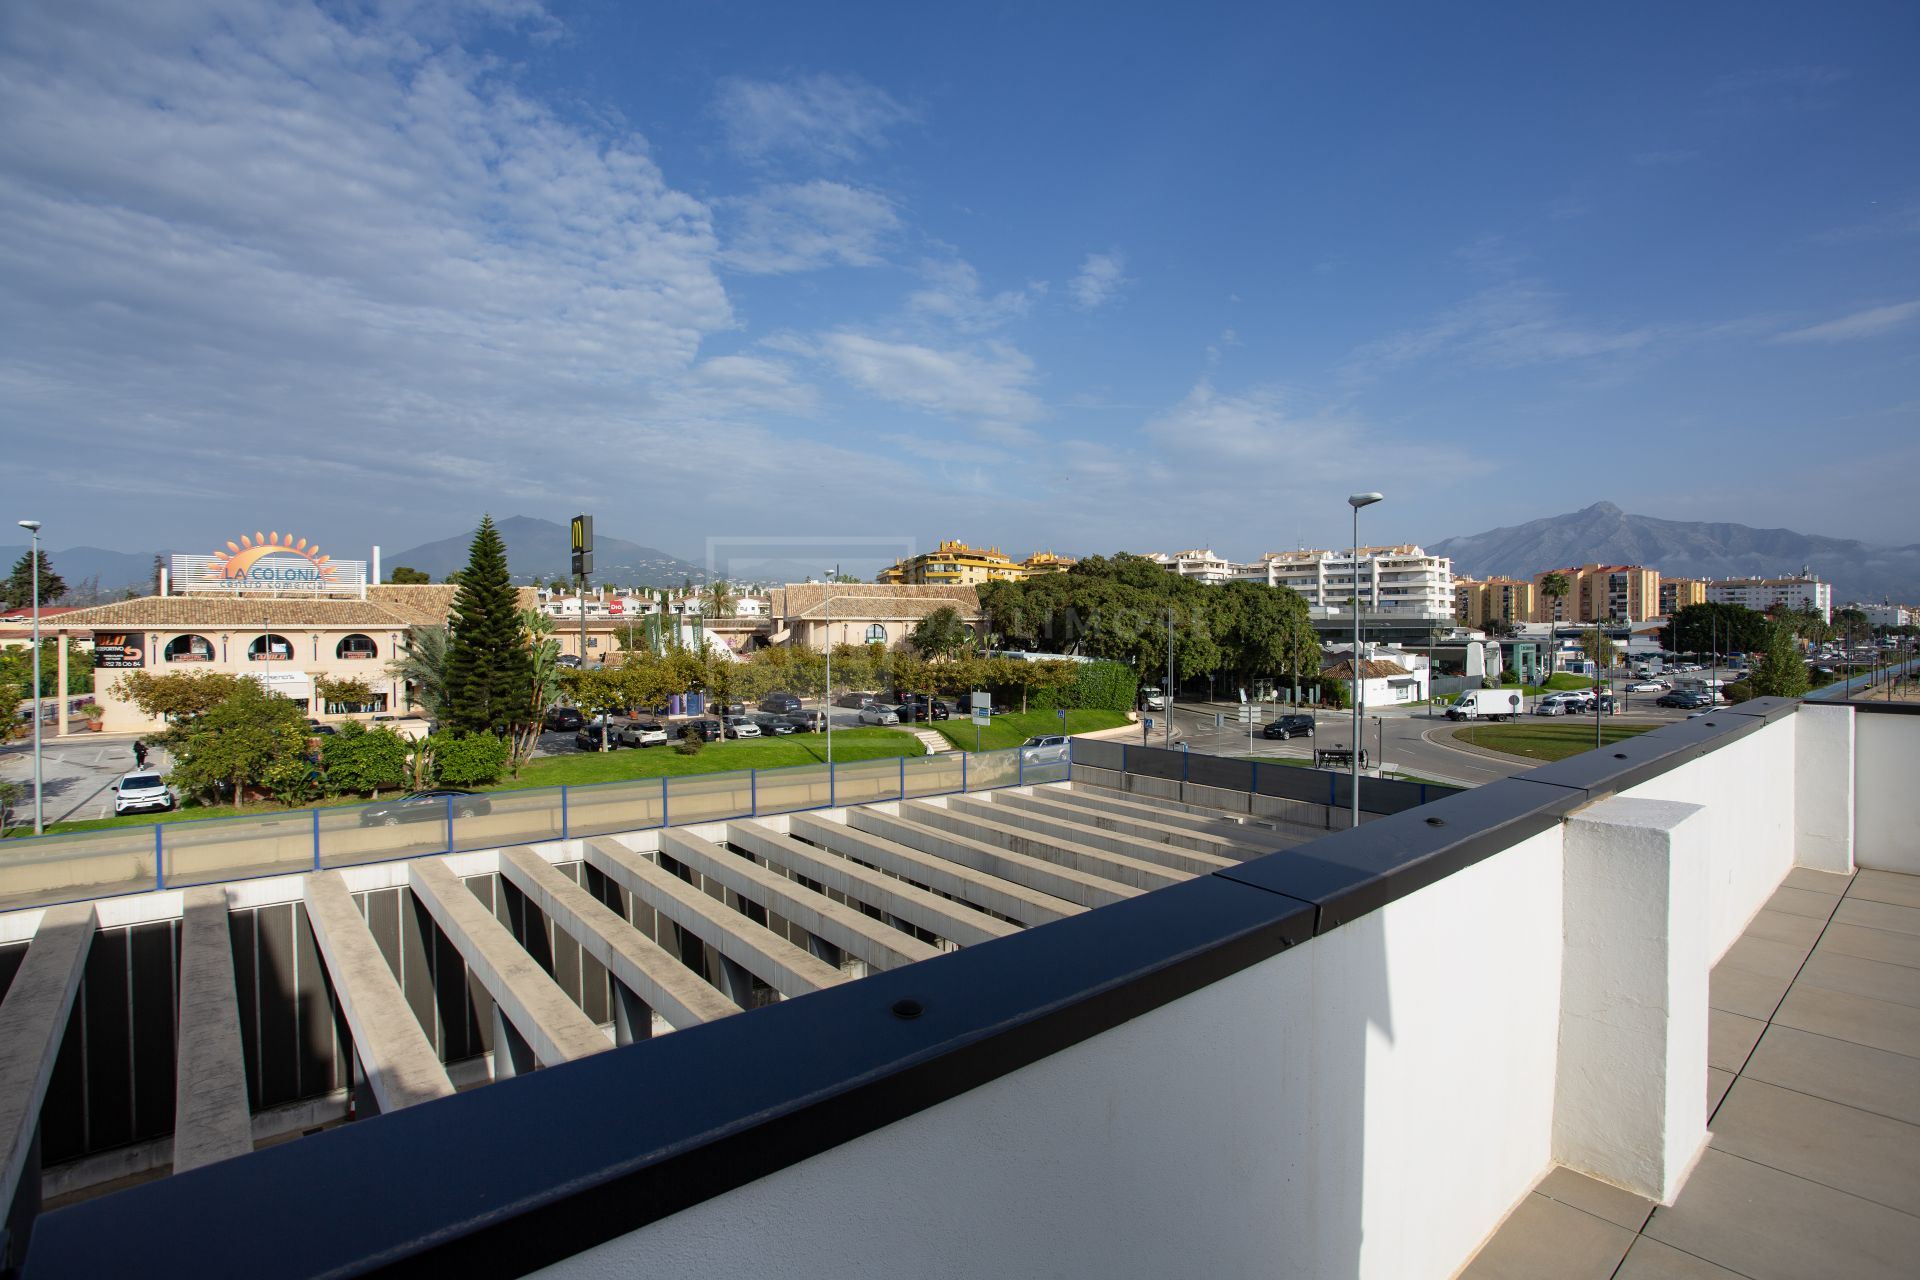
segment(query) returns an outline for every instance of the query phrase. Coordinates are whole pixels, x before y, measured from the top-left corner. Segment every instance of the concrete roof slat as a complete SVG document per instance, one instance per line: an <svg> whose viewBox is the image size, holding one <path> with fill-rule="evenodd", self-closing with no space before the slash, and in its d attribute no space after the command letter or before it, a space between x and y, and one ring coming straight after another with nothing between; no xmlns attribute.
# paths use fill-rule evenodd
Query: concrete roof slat
<svg viewBox="0 0 1920 1280"><path fill-rule="evenodd" d="M925 801L913 801L900 805L901 817L954 833L1140 890L1150 890L1190 878L1192 874L1111 849L1076 837L1100 834L1029 819L1023 815L989 809L984 801L962 807Z"/></svg>
<svg viewBox="0 0 1920 1280"><path fill-rule="evenodd" d="M172 1168L178 1173L252 1152L253 1137L226 890L217 884L190 888L185 892L179 954L179 1025L177 1041L176 1102Z"/></svg>
<svg viewBox="0 0 1920 1280"><path fill-rule="evenodd" d="M1089 908L1137 896L1142 889L1042 858L1006 849L962 834L931 827L905 816L866 808L848 810L849 825L970 868L996 878L1010 881Z"/></svg>
<svg viewBox="0 0 1920 1280"><path fill-rule="evenodd" d="M0 1006L0 1207L13 1205L38 1131L40 1113L96 931L97 917L92 903L80 903L46 908Z"/></svg>

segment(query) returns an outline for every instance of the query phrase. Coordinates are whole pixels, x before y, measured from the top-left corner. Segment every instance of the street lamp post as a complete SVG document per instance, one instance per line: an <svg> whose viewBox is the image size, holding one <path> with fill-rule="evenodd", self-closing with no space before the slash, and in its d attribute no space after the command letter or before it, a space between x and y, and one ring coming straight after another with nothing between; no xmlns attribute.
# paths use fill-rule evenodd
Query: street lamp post
<svg viewBox="0 0 1920 1280"><path fill-rule="evenodd" d="M32 584L31 606L32 610L33 756L34 811L33 830L36 836L44 834L41 695L42 663L40 625L39 581L40 558L38 544L41 522L33 519L16 522L31 533L30 557Z"/></svg>
<svg viewBox="0 0 1920 1280"><path fill-rule="evenodd" d="M1359 787L1361 746L1361 722L1360 699L1361 686L1360 649L1361 628L1359 582L1359 564L1358 511L1363 507L1382 501L1384 495L1377 491L1350 495L1348 501L1353 511L1353 553L1352 572L1354 617L1353 648L1351 657L1352 693L1351 775L1352 779L1351 812L1351 826L1358 827L1360 819Z"/></svg>

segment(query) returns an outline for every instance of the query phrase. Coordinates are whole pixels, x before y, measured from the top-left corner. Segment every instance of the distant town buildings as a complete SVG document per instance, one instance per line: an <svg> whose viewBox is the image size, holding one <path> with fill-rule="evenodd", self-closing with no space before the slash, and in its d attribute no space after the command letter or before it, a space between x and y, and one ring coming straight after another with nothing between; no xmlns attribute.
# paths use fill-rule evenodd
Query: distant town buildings
<svg viewBox="0 0 1920 1280"><path fill-rule="evenodd" d="M1670 616L1681 608L1707 603L1707 581L1703 579L1671 578L1662 577L1659 589L1659 611L1661 616Z"/></svg>
<svg viewBox="0 0 1920 1280"><path fill-rule="evenodd" d="M1869 625L1878 628L1902 627L1915 625L1920 616L1920 611L1908 606L1888 603L1873 604L1858 602L1844 607L1856 610L1864 615Z"/></svg>
<svg viewBox="0 0 1920 1280"><path fill-rule="evenodd" d="M1832 585L1807 574L1791 577L1729 579L1709 582L1707 586L1707 602L1733 604L1764 612L1782 609L1798 612L1811 611L1819 615L1823 621L1831 621L1832 605Z"/></svg>
<svg viewBox="0 0 1920 1280"><path fill-rule="evenodd" d="M1159 563L1170 571L1214 586L1234 579L1242 567L1210 550L1197 549L1170 554L1153 553L1146 557Z"/></svg>
<svg viewBox="0 0 1920 1280"><path fill-rule="evenodd" d="M1455 577L1454 582L1454 617L1469 627L1480 628L1493 621L1516 625L1536 620L1539 595L1536 585L1531 581L1502 577L1481 580Z"/></svg>
<svg viewBox="0 0 1920 1280"><path fill-rule="evenodd" d="M1544 571L1531 577L1538 596L1533 620L1544 622L1639 622L1659 615L1660 574L1658 570L1636 565L1608 565L1596 563ZM1556 573L1567 578L1569 590L1564 597L1549 596L1545 590L1547 579Z"/></svg>
<svg viewBox="0 0 1920 1280"><path fill-rule="evenodd" d="M1357 599L1360 608L1368 614L1385 614L1416 618L1450 619L1454 613L1454 586L1450 559L1427 554L1419 545L1404 545L1359 548L1357 563L1353 551L1304 550L1266 553L1255 563L1239 566L1231 577L1291 589L1304 596L1310 608L1346 609Z"/></svg>
<svg viewBox="0 0 1920 1280"><path fill-rule="evenodd" d="M876 575L877 584L973 586L995 581L1018 581L1036 575L1064 571L1077 562L1072 558L1060 556L1050 551L1038 551L1018 563L996 547L977 548L957 540L943 540L935 550L901 560Z"/></svg>

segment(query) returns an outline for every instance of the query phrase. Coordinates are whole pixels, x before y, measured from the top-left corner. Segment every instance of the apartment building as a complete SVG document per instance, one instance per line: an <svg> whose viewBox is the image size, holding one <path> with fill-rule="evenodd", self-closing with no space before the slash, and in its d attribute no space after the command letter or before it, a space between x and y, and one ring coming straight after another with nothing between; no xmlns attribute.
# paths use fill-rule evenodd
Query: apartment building
<svg viewBox="0 0 1920 1280"><path fill-rule="evenodd" d="M1636 565L1608 565L1596 563L1545 571L1532 577L1537 599L1532 620L1543 622L1640 622L1660 614L1660 575L1658 570ZM1566 577L1569 589L1564 597L1549 596L1544 589L1547 579L1556 573Z"/></svg>
<svg viewBox="0 0 1920 1280"><path fill-rule="evenodd" d="M1023 563L1016 562L996 547L976 548L958 540L942 540L935 550L901 560L876 575L876 583L884 585L925 585L974 586L993 581L1017 581L1027 576L1030 571Z"/></svg>
<svg viewBox="0 0 1920 1280"><path fill-rule="evenodd" d="M1496 620L1515 625L1535 620L1539 593L1534 582L1504 577L1486 579L1454 578L1455 618L1468 626L1477 628Z"/></svg>
<svg viewBox="0 0 1920 1280"><path fill-rule="evenodd" d="M1832 605L1832 589L1830 584L1808 574L1796 576L1771 578L1737 578L1709 582L1707 586L1707 602L1735 604L1762 612L1784 609L1790 611L1812 610L1825 621L1831 621Z"/></svg>
<svg viewBox="0 0 1920 1280"><path fill-rule="evenodd" d="M1680 609L1693 605L1704 604L1707 600L1707 581L1703 579L1669 578L1662 577L1659 588L1659 612L1661 616L1669 617Z"/></svg>
<svg viewBox="0 0 1920 1280"><path fill-rule="evenodd" d="M1170 554L1152 553L1147 556L1169 571L1213 585L1217 585L1241 576L1242 566L1218 555L1209 549L1196 549Z"/></svg>
<svg viewBox="0 0 1920 1280"><path fill-rule="evenodd" d="M1907 606L1888 603L1873 604L1860 602L1845 607L1857 610L1865 616L1869 626L1890 628L1914 625L1916 617L1920 617L1920 611Z"/></svg>
<svg viewBox="0 0 1920 1280"><path fill-rule="evenodd" d="M1286 587L1304 596L1310 608L1346 610L1357 597L1363 612L1426 619L1451 619L1456 611L1454 581L1449 558L1429 555L1419 546L1408 544L1359 548L1357 563L1353 551L1306 550L1268 553L1252 564L1236 566L1231 578Z"/></svg>

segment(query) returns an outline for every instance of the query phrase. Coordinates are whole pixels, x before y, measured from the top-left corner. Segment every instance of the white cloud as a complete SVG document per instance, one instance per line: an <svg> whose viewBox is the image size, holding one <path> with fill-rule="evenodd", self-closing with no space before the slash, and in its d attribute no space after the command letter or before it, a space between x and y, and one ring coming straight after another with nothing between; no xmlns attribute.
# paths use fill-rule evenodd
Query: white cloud
<svg viewBox="0 0 1920 1280"><path fill-rule="evenodd" d="M1906 323L1920 313L1920 300L1862 310L1834 320L1779 334L1774 341L1785 343L1836 343L1873 338Z"/></svg>
<svg viewBox="0 0 1920 1280"><path fill-rule="evenodd" d="M1585 327L1564 317L1557 296L1531 280L1516 280L1485 290L1444 313L1428 325L1389 336L1358 348L1347 373L1362 377L1443 355L1486 367L1505 368L1580 360L1640 350L1655 340L1658 331L1648 326L1619 330Z"/></svg>
<svg viewBox="0 0 1920 1280"><path fill-rule="evenodd" d="M836 265L869 266L879 263L888 243L901 226L891 201L877 193L837 182L816 180L808 182L764 187L751 196L719 201L727 234L723 260L730 267L748 273L793 273Z"/></svg>
<svg viewBox="0 0 1920 1280"><path fill-rule="evenodd" d="M908 296L907 306L914 314L947 324L958 331L967 333L984 332L1026 315L1034 301L1045 295L1048 287L1045 281L1030 282L1023 288L984 295L977 271L964 260L951 259L929 263L923 269L927 285Z"/></svg>
<svg viewBox="0 0 1920 1280"><path fill-rule="evenodd" d="M1116 252L1109 254L1088 254L1078 273L1068 286L1069 293L1075 305L1082 310L1094 310L1111 301L1123 287L1133 282L1125 276L1125 256Z"/></svg>
<svg viewBox="0 0 1920 1280"><path fill-rule="evenodd" d="M1040 416L1041 404L1029 389L1035 378L1031 360L1007 343L989 342L974 350L939 350L921 345L886 341L843 331L822 338L819 349L849 383L883 400L970 422L985 434L1009 443L1026 438L1022 425Z"/></svg>
<svg viewBox="0 0 1920 1280"><path fill-rule="evenodd" d="M764 161L784 154L812 162L851 162L885 146L888 132L917 118L915 112L881 89L856 76L817 74L783 83L734 77L721 81L714 105L732 151L749 160Z"/></svg>

